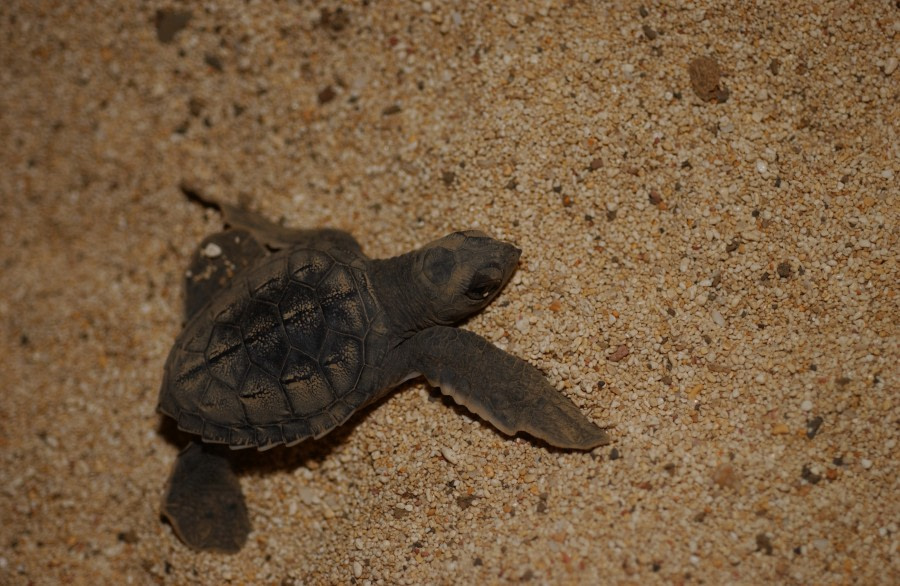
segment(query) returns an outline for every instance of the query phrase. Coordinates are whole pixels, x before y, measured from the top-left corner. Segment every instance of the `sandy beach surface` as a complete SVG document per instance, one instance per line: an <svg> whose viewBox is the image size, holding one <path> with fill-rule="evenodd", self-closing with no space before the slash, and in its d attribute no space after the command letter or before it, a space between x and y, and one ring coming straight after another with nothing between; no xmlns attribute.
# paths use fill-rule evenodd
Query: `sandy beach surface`
<svg viewBox="0 0 900 586"><path fill-rule="evenodd" d="M312 2L78 2L10 0L0 6L0 525L1 584L900 584L898 240L900 226L900 3L883 0L812 2L390 1ZM335 227L351 231L373 258L397 255L457 229L477 227L524 249L517 273L497 301L462 326L535 365L614 440L590 453L553 450L525 436L509 438L416 380L321 440L237 458L254 531L238 555L199 554L187 549L160 518L162 490L183 440L155 411L163 364L182 323L182 276L197 242L222 227L221 215L187 200L184 190L236 203L294 227Z"/></svg>

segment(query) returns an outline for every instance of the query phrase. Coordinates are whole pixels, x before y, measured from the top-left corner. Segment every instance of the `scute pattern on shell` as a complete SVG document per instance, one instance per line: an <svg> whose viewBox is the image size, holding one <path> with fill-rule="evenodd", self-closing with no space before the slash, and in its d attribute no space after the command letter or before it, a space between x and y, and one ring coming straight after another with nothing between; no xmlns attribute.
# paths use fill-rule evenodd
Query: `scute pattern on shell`
<svg viewBox="0 0 900 586"><path fill-rule="evenodd" d="M373 357L379 345L373 326L380 310L364 270L350 264L354 259L309 249L292 249L272 254L262 263L239 275L187 324L168 358L160 403L161 410L177 420L180 429L199 435L206 441L247 447L297 443L311 436L318 438L342 423L377 391Z"/></svg>

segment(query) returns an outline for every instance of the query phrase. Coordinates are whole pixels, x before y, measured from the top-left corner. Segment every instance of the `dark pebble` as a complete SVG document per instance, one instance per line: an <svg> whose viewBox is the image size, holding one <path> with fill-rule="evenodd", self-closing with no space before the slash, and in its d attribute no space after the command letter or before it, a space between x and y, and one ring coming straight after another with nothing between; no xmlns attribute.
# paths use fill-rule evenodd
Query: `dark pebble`
<svg viewBox="0 0 900 586"><path fill-rule="evenodd" d="M817 416L807 422L806 427L806 434L809 439L813 439L817 433L824 421L821 416Z"/></svg>
<svg viewBox="0 0 900 586"><path fill-rule="evenodd" d="M204 62L210 67L216 71L221 73L224 68L221 59L214 55L208 54L204 56Z"/></svg>
<svg viewBox="0 0 900 586"><path fill-rule="evenodd" d="M203 111L205 104L203 100L192 96L189 100L188 105L189 111L192 116L199 116Z"/></svg>
<svg viewBox="0 0 900 586"><path fill-rule="evenodd" d="M516 179L515 178L511 178L504 187L509 190L513 190L517 188L518 183Z"/></svg>
<svg viewBox="0 0 900 586"><path fill-rule="evenodd" d="M402 109L400 105L396 104L387 107L382 110L382 115L387 116L394 115L400 113Z"/></svg>
<svg viewBox="0 0 900 586"><path fill-rule="evenodd" d="M801 477L809 483L814 485L818 483L821 479L821 475L813 473L808 465L803 465L801 472Z"/></svg>
<svg viewBox="0 0 900 586"><path fill-rule="evenodd" d="M617 214L616 210L610 210L612 211L607 211L606 215L607 221L611 222L615 220L617 216Z"/></svg>
<svg viewBox="0 0 900 586"><path fill-rule="evenodd" d="M773 547L770 538L764 533L757 534L755 539L756 541L757 551L763 551L767 555L773 555Z"/></svg>
<svg viewBox="0 0 900 586"><path fill-rule="evenodd" d="M662 203L663 199L661 195L655 190L651 190L649 194L649 200L652 205L657 206Z"/></svg>
<svg viewBox="0 0 900 586"><path fill-rule="evenodd" d="M456 178L456 174L451 171L446 171L442 173L441 179L443 183L447 186L449 186L453 184Z"/></svg>
<svg viewBox="0 0 900 586"><path fill-rule="evenodd" d="M841 387L845 386L850 383L851 379L847 377L841 377L837 379L836 380L836 384Z"/></svg>
<svg viewBox="0 0 900 586"><path fill-rule="evenodd" d="M726 103L730 96L730 90L723 86L717 88L715 94L715 100L720 104Z"/></svg>
<svg viewBox="0 0 900 586"><path fill-rule="evenodd" d="M617 448L612 448L609 456L610 460L616 460L620 458L620 454Z"/></svg>
<svg viewBox="0 0 900 586"><path fill-rule="evenodd" d="M644 36L649 40L654 40L658 37L658 33L653 29L649 26L645 24L642 28Z"/></svg>
<svg viewBox="0 0 900 586"><path fill-rule="evenodd" d="M780 262L777 267L777 274L782 278L790 278L793 273L790 263L786 262Z"/></svg>
<svg viewBox="0 0 900 586"><path fill-rule="evenodd" d="M318 103L321 105L326 104L332 101L336 96L336 92L330 84L320 91L317 96Z"/></svg>
<svg viewBox="0 0 900 586"><path fill-rule="evenodd" d="M129 544L133 544L138 543L139 539L134 529L118 533L117 538L120 541Z"/></svg>
<svg viewBox="0 0 900 586"><path fill-rule="evenodd" d="M460 508L464 510L468 508L472 505L476 498L474 495L468 495L464 496L461 496L456 499L457 504Z"/></svg>
<svg viewBox="0 0 900 586"><path fill-rule="evenodd" d="M588 168L590 171L594 171L602 167L603 163L601 158L595 158L591 160L591 161Z"/></svg>
<svg viewBox="0 0 900 586"><path fill-rule="evenodd" d="M326 9L322 9L319 24L322 28L327 28L335 32L340 32L346 28L349 24L349 15L342 8L338 8L333 11Z"/></svg>
<svg viewBox="0 0 900 586"><path fill-rule="evenodd" d="M167 44L171 43L178 32L185 28L191 19L192 15L191 11L161 10L156 11L155 23L156 27L157 37L160 42Z"/></svg>
<svg viewBox="0 0 900 586"><path fill-rule="evenodd" d="M641 17L646 18L649 14L649 13L646 7L642 5L642 6L639 7L639 13Z"/></svg>

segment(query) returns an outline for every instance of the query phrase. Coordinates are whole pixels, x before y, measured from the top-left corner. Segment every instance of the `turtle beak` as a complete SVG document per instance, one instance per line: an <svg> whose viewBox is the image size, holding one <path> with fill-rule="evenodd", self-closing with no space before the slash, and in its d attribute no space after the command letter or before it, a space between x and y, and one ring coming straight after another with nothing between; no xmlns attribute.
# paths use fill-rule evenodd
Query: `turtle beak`
<svg viewBox="0 0 900 586"><path fill-rule="evenodd" d="M513 244L509 242L503 242L504 248L504 256L507 261L512 264L516 264L521 256L522 250Z"/></svg>

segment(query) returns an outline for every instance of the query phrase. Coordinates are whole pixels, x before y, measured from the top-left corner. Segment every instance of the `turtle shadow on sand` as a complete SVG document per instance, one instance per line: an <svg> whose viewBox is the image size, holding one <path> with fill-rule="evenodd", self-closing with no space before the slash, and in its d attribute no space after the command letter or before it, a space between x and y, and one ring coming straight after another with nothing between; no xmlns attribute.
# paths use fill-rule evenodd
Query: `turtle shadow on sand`
<svg viewBox="0 0 900 586"><path fill-rule="evenodd" d="M557 391L536 368L469 331L453 327L489 304L507 283L518 265L520 249L478 231L456 232L409 253L388 259L369 259L351 234L335 229L297 230L277 225L256 214L225 204L213 203L185 190L191 199L220 210L229 228L204 239L194 254L185 278L185 324L167 359L157 410L171 418L159 426L162 436L184 447L177 458L163 498L162 513L182 541L195 550L235 553L243 547L251 528L237 473L252 474L291 469L328 456L390 391L419 376L487 423L508 436L521 432L561 450L587 450L610 442L605 431L587 419L573 402ZM295 449L268 450L303 443Z"/></svg>

